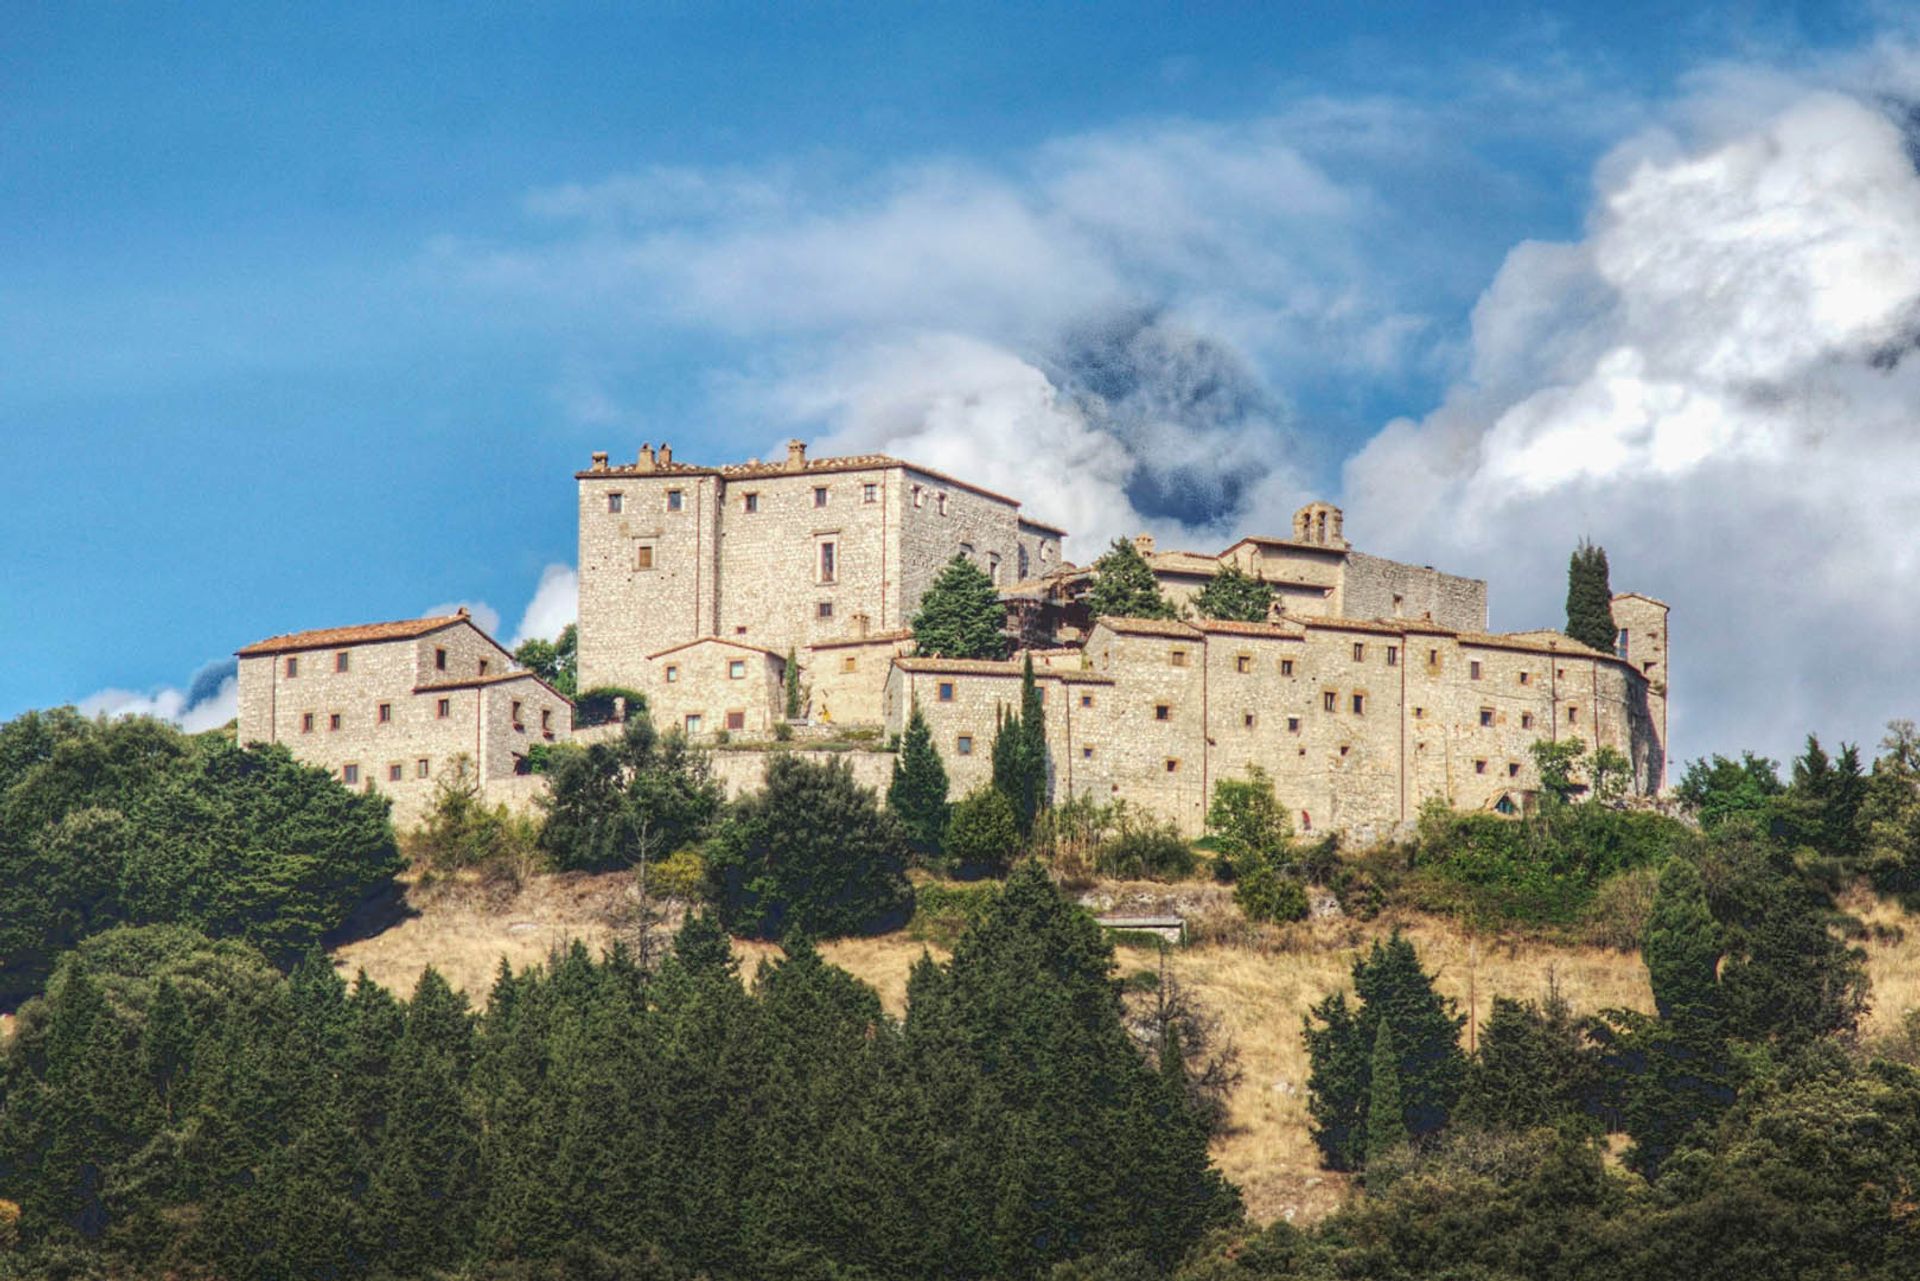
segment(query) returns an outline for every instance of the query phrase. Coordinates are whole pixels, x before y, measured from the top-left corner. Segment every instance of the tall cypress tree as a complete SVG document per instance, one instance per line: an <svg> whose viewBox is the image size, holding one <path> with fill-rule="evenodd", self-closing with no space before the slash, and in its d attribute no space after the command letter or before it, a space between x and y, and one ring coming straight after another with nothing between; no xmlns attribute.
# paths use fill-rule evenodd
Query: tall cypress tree
<svg viewBox="0 0 1920 1281"><path fill-rule="evenodd" d="M887 799L888 807L906 827L912 848L923 856L938 855L949 816L949 779L931 737L930 729L916 699L912 705L909 721L894 763Z"/></svg>
<svg viewBox="0 0 1920 1281"><path fill-rule="evenodd" d="M799 719L802 709L800 670L795 650L790 647L785 659L783 671L784 681L784 701L783 714L787 720Z"/></svg>
<svg viewBox="0 0 1920 1281"><path fill-rule="evenodd" d="M1399 1076L1399 1051L1392 1034L1390 1020L1382 1018L1379 1023L1371 1056L1366 1151L1366 1162L1369 1167L1407 1142L1409 1136L1402 1105Z"/></svg>
<svg viewBox="0 0 1920 1281"><path fill-rule="evenodd" d="M1661 874L1642 947L1659 1016L1666 1020L1708 1025L1716 1018L1718 1004L1717 967L1721 951L1718 928L1710 912L1697 864L1684 855L1671 858Z"/></svg>
<svg viewBox="0 0 1920 1281"><path fill-rule="evenodd" d="M1048 768L1044 706L1037 685L1031 652L1024 656L1022 686L1020 729L1022 744L1021 775L1021 796L1015 812L1021 821L1023 836L1030 834L1039 811L1046 805L1048 797Z"/></svg>
<svg viewBox="0 0 1920 1281"><path fill-rule="evenodd" d="M1569 637L1603 653L1614 653L1617 642L1617 627L1612 614L1609 566L1604 548L1583 539L1569 560L1566 633Z"/></svg>

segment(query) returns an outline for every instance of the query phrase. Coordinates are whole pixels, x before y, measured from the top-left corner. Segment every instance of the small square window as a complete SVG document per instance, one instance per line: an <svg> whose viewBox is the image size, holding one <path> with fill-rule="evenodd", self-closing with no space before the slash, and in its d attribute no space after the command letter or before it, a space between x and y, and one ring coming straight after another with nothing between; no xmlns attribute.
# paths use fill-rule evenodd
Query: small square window
<svg viewBox="0 0 1920 1281"><path fill-rule="evenodd" d="M671 489L666 492L666 509L670 512L677 512L683 510L683 491L676 489Z"/></svg>
<svg viewBox="0 0 1920 1281"><path fill-rule="evenodd" d="M1361 662L1365 660L1365 643L1355 642L1352 647L1353 655L1353 661L1357 662Z"/></svg>
<svg viewBox="0 0 1920 1281"><path fill-rule="evenodd" d="M862 503L871 504L877 502L878 492L878 487L876 483L864 483L862 487Z"/></svg>
<svg viewBox="0 0 1920 1281"><path fill-rule="evenodd" d="M1176 648L1170 651L1170 662L1172 666L1184 668L1188 662L1188 650Z"/></svg>
<svg viewBox="0 0 1920 1281"><path fill-rule="evenodd" d="M857 657L851 655L843 657L841 670L845 673L852 673L857 671Z"/></svg>
<svg viewBox="0 0 1920 1281"><path fill-rule="evenodd" d="M818 508L825 508L828 504L828 487L814 487L813 492L813 507Z"/></svg>
<svg viewBox="0 0 1920 1281"><path fill-rule="evenodd" d="M1474 766L1476 774L1486 774L1487 762L1483 759L1475 759Z"/></svg>
<svg viewBox="0 0 1920 1281"><path fill-rule="evenodd" d="M679 678L679 669L677 665L668 665L665 670L664 678L667 683L676 683Z"/></svg>
<svg viewBox="0 0 1920 1281"><path fill-rule="evenodd" d="M751 514L760 511L760 495L756 492L748 492L743 497L743 512Z"/></svg>
<svg viewBox="0 0 1920 1281"><path fill-rule="evenodd" d="M1323 691L1323 710L1329 713L1335 712L1337 708L1337 693L1333 691Z"/></svg>
<svg viewBox="0 0 1920 1281"><path fill-rule="evenodd" d="M338 713L332 713L329 717L329 731L338 731L342 728L343 722L342 714Z"/></svg>
<svg viewBox="0 0 1920 1281"><path fill-rule="evenodd" d="M1482 708L1479 712L1479 725L1482 727L1491 727L1494 725L1495 715L1494 711L1489 708Z"/></svg>
<svg viewBox="0 0 1920 1281"><path fill-rule="evenodd" d="M1288 732L1298 734L1301 729L1301 719L1297 716L1289 716L1287 719L1287 726Z"/></svg>
<svg viewBox="0 0 1920 1281"><path fill-rule="evenodd" d="M1569 723L1577 723L1578 719L1578 707L1573 705L1569 705L1568 710L1568 719Z"/></svg>
<svg viewBox="0 0 1920 1281"><path fill-rule="evenodd" d="M1365 695L1358 693L1351 695L1351 709L1354 715L1362 715L1365 711Z"/></svg>
<svg viewBox="0 0 1920 1281"><path fill-rule="evenodd" d="M315 716L312 712L302 713L301 720L301 733L313 733Z"/></svg>
<svg viewBox="0 0 1920 1281"><path fill-rule="evenodd" d="M288 656L285 661L285 676L288 678L297 678L298 674L298 658L294 656Z"/></svg>
<svg viewBox="0 0 1920 1281"><path fill-rule="evenodd" d="M447 651L443 648L436 648L435 653L435 668L442 671L446 670L448 665L448 656Z"/></svg>
<svg viewBox="0 0 1920 1281"><path fill-rule="evenodd" d="M380 703L377 710L377 722L381 724L392 723L392 705L388 703Z"/></svg>
<svg viewBox="0 0 1920 1281"><path fill-rule="evenodd" d="M391 763L388 768L388 778L390 782L396 782L403 781L404 775L404 766L399 763Z"/></svg>
<svg viewBox="0 0 1920 1281"><path fill-rule="evenodd" d="M1165 762L1165 772L1170 774L1177 773L1181 764L1177 758L1167 758Z"/></svg>
<svg viewBox="0 0 1920 1281"><path fill-rule="evenodd" d="M971 736L961 735L956 738L956 751L959 756L970 756L973 751L973 740Z"/></svg>
<svg viewBox="0 0 1920 1281"><path fill-rule="evenodd" d="M834 615L833 603L829 601L822 601L817 603L816 610L816 618L823 620L831 619Z"/></svg>
<svg viewBox="0 0 1920 1281"><path fill-rule="evenodd" d="M730 731L745 730L745 712L741 710L733 710L726 713L726 728Z"/></svg>
<svg viewBox="0 0 1920 1281"><path fill-rule="evenodd" d="M359 781L359 768L357 764L350 763L342 766L342 781L348 785L357 785Z"/></svg>
<svg viewBox="0 0 1920 1281"><path fill-rule="evenodd" d="M937 689L937 701L942 702L954 702L954 691L955 687L952 682L939 682Z"/></svg>
<svg viewBox="0 0 1920 1281"><path fill-rule="evenodd" d="M1347 744L1342 744L1339 749L1339 755L1344 758L1348 756L1352 747Z"/></svg>
<svg viewBox="0 0 1920 1281"><path fill-rule="evenodd" d="M1509 762L1507 767L1508 777L1517 777L1520 768L1518 762Z"/></svg>
<svg viewBox="0 0 1920 1281"><path fill-rule="evenodd" d="M424 779L430 777L430 762L428 758L421 758L416 761L415 772L416 778Z"/></svg>
<svg viewBox="0 0 1920 1281"><path fill-rule="evenodd" d="M1531 729L1534 724L1534 715L1530 712L1523 712L1521 715L1521 729Z"/></svg>
<svg viewBox="0 0 1920 1281"><path fill-rule="evenodd" d="M746 674L746 661L736 659L728 661L728 679L733 680L745 679Z"/></svg>
<svg viewBox="0 0 1920 1281"><path fill-rule="evenodd" d="M1413 710L1413 719L1424 719L1424 708L1416 706Z"/></svg>
<svg viewBox="0 0 1920 1281"><path fill-rule="evenodd" d="M441 719L445 719L449 717L451 712L451 702L450 698L440 698L437 702L437 718Z"/></svg>
<svg viewBox="0 0 1920 1281"><path fill-rule="evenodd" d="M1399 653L1399 648L1396 646L1386 646L1386 664L1390 667L1395 667L1398 665Z"/></svg>
<svg viewBox="0 0 1920 1281"><path fill-rule="evenodd" d="M348 651L341 651L336 654L336 672L341 673L349 672L350 662L350 655Z"/></svg>
<svg viewBox="0 0 1920 1281"><path fill-rule="evenodd" d="M684 729L686 734L690 736L695 735L701 732L703 721L702 715L698 713L689 713L684 718Z"/></svg>
<svg viewBox="0 0 1920 1281"><path fill-rule="evenodd" d="M1480 661L1475 660L1470 662L1470 679L1479 681L1482 677L1482 665Z"/></svg>
<svg viewBox="0 0 1920 1281"><path fill-rule="evenodd" d="M1522 670L1518 673L1517 678L1519 684L1523 686L1530 685L1531 672Z"/></svg>
<svg viewBox="0 0 1920 1281"><path fill-rule="evenodd" d="M607 496L607 509L610 514L620 514L623 510L623 495L618 492L609 492Z"/></svg>
<svg viewBox="0 0 1920 1281"><path fill-rule="evenodd" d="M1290 659L1282 659L1280 663L1280 674L1284 677L1291 677L1294 673L1294 662Z"/></svg>
<svg viewBox="0 0 1920 1281"><path fill-rule="evenodd" d="M1171 708L1169 704L1160 703L1155 705L1155 717L1156 721L1169 721L1171 718Z"/></svg>
<svg viewBox="0 0 1920 1281"><path fill-rule="evenodd" d="M1256 727L1256 713L1249 711L1243 713L1243 728L1251 730Z"/></svg>
<svg viewBox="0 0 1920 1281"><path fill-rule="evenodd" d="M1080 696L1080 706L1084 708L1090 708L1094 706L1094 696L1090 693L1082 693Z"/></svg>
<svg viewBox="0 0 1920 1281"><path fill-rule="evenodd" d="M1094 755L1094 749L1092 746L1082 745L1080 754L1083 760L1088 759L1092 759Z"/></svg>
<svg viewBox="0 0 1920 1281"><path fill-rule="evenodd" d="M637 570L648 571L655 568L655 548L648 544L641 544L636 547L636 555L635 566Z"/></svg>
<svg viewBox="0 0 1920 1281"><path fill-rule="evenodd" d="M487 675L489 670L489 661L486 659L480 659L478 663L478 673L481 677Z"/></svg>
<svg viewBox="0 0 1920 1281"><path fill-rule="evenodd" d="M1253 669L1253 659L1251 655L1242 654L1236 656L1235 662L1236 672L1243 674L1250 673Z"/></svg>

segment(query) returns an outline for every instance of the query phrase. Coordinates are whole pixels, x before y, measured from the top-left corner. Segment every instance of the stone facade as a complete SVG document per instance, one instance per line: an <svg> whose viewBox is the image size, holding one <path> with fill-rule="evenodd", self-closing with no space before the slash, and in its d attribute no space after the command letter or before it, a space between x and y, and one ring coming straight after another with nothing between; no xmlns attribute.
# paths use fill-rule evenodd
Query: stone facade
<svg viewBox="0 0 1920 1281"><path fill-rule="evenodd" d="M240 742L286 743L298 759L336 772L346 784L384 793L393 800L396 825L416 824L430 806L436 782L464 756L487 801L523 807L534 793L520 773L532 745L565 741L571 734L571 703L532 674L517 668L508 652L471 622L464 612L450 616L299 633L264 640L238 651L238 731Z"/></svg>
<svg viewBox="0 0 1920 1281"><path fill-rule="evenodd" d="M650 714L657 728L678 728L694 741L723 731L760 739L769 735L783 704L785 660L781 654L737 641L707 638L675 646L650 656L641 690L647 695Z"/></svg>

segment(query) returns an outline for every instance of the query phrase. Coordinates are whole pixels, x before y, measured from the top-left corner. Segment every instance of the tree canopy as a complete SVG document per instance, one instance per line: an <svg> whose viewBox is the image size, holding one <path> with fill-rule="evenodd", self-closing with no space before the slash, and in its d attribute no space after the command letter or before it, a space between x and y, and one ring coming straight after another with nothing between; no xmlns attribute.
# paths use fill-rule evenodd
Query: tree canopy
<svg viewBox="0 0 1920 1281"><path fill-rule="evenodd" d="M917 654L931 657L998 660L1006 656L1005 609L988 574L964 554L956 554L941 570L928 587L911 622Z"/></svg>
<svg viewBox="0 0 1920 1281"><path fill-rule="evenodd" d="M1234 563L1223 566L1193 598L1194 608L1204 617L1226 621L1265 622L1269 618L1275 596L1274 588L1262 578L1248 573Z"/></svg>
<svg viewBox="0 0 1920 1281"><path fill-rule="evenodd" d="M1611 607L1612 596L1608 563L1605 549L1583 539L1570 557L1566 606L1566 635L1602 653L1615 653L1618 635Z"/></svg>
<svg viewBox="0 0 1920 1281"><path fill-rule="evenodd" d="M1092 580L1086 596L1087 607L1093 616L1167 619L1177 617L1178 611L1165 597L1151 568L1133 542L1123 538L1116 538L1105 553L1094 562Z"/></svg>

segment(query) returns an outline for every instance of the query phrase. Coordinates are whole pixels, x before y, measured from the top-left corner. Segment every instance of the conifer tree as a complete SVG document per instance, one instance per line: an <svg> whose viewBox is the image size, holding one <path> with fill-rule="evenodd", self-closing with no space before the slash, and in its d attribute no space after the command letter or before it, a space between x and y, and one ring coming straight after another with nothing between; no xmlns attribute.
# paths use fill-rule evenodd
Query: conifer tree
<svg viewBox="0 0 1920 1281"><path fill-rule="evenodd" d="M1697 864L1685 855L1675 855L1662 869L1642 948L1660 1018L1702 1024L1712 1024L1719 1012L1717 968L1721 952L1718 927L1710 912Z"/></svg>
<svg viewBox="0 0 1920 1281"><path fill-rule="evenodd" d="M1569 637L1603 653L1612 653L1616 650L1618 632L1611 608L1610 574L1605 549L1583 539L1569 560L1566 633Z"/></svg>
<svg viewBox="0 0 1920 1281"><path fill-rule="evenodd" d="M1379 1020L1370 1062L1369 1101L1367 1117L1366 1164L1370 1167L1408 1142L1408 1131L1402 1108L1399 1074L1399 1051L1392 1034L1390 1021L1384 1018Z"/></svg>
<svg viewBox="0 0 1920 1281"><path fill-rule="evenodd" d="M983 570L964 554L956 554L938 574L921 598L919 607L911 621L917 655L924 657L1000 660L1006 655L1007 639L1005 632L1006 613L993 582Z"/></svg>
<svg viewBox="0 0 1920 1281"><path fill-rule="evenodd" d="M1162 619L1177 618L1178 612L1162 593L1157 579L1134 542L1117 537L1106 552L1094 562L1092 582L1085 599L1092 616Z"/></svg>
<svg viewBox="0 0 1920 1281"><path fill-rule="evenodd" d="M929 727L916 699L894 763L887 799L888 808L902 821L914 850L925 858L939 854L949 816L949 779L933 742Z"/></svg>
<svg viewBox="0 0 1920 1281"><path fill-rule="evenodd" d="M1016 816L1020 820L1022 837L1030 835L1039 812L1048 803L1048 758L1046 742L1045 709L1037 684L1031 652L1024 656L1021 699L1020 732L1022 740L1020 790L1016 803Z"/></svg>
<svg viewBox="0 0 1920 1281"><path fill-rule="evenodd" d="M1273 587L1263 579L1246 572L1236 564L1227 564L1221 568L1193 598L1194 607L1204 617L1217 620L1251 622L1266 622L1270 615L1275 594Z"/></svg>
<svg viewBox="0 0 1920 1281"><path fill-rule="evenodd" d="M783 714L788 721L799 719L802 710L800 670L795 649L790 647L783 666L784 692Z"/></svg>

